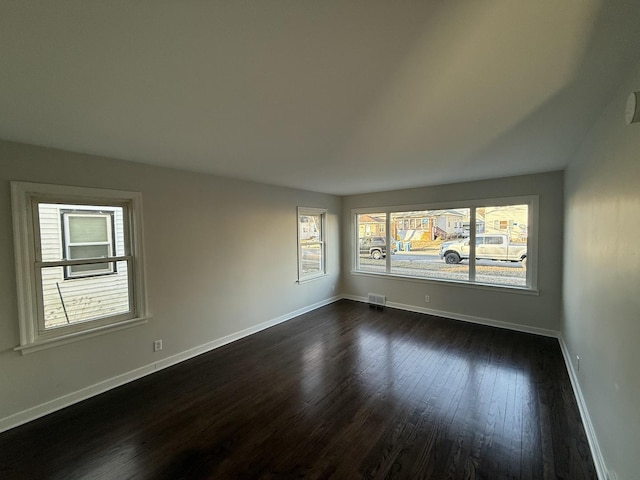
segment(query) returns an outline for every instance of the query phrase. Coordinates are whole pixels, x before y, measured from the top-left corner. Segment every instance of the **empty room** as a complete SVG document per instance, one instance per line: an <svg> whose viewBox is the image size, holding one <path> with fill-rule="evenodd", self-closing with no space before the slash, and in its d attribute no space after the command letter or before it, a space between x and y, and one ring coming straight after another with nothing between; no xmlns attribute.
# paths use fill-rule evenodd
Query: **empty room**
<svg viewBox="0 0 640 480"><path fill-rule="evenodd" d="M0 0L0 479L428 479L635 480L640 478L640 294L640 3L622 0L338 1L301 0L52 2Z"/></svg>

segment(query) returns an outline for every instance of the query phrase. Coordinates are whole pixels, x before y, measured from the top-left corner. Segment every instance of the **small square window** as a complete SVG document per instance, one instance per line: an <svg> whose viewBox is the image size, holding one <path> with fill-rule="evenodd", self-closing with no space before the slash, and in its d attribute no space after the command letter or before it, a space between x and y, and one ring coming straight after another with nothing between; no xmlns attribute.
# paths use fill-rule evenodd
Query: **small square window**
<svg viewBox="0 0 640 480"><path fill-rule="evenodd" d="M141 197L138 193L75 187L16 182L12 182L12 196L16 253L21 343L19 348L23 353L65 343L125 326L144 322L146 315L146 298L144 284L142 245Z"/></svg>
<svg viewBox="0 0 640 480"><path fill-rule="evenodd" d="M95 258L105 258L113 256L115 251L115 244L114 211L107 212L91 210L61 211L62 225L62 238L64 255L64 259L73 260ZM117 273L114 262L107 263L84 265L72 265L65 268L65 279ZM46 213L46 208L55 209L55 205L40 204L41 216Z"/></svg>

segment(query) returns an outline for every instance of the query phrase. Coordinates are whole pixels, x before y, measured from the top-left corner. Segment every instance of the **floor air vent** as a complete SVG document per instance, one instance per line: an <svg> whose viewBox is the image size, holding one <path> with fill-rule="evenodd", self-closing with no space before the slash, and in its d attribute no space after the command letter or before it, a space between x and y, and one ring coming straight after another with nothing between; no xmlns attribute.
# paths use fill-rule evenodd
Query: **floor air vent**
<svg viewBox="0 0 640 480"><path fill-rule="evenodd" d="M368 296L368 302L370 305L379 306L384 306L386 302L386 297L382 295L375 294L369 293Z"/></svg>

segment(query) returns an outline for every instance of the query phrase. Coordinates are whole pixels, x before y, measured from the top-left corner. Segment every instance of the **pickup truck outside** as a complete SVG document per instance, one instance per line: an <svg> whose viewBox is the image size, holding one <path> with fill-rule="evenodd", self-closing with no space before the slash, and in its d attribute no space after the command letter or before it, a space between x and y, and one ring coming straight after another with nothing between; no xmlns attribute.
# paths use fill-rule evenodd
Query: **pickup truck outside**
<svg viewBox="0 0 640 480"><path fill-rule="evenodd" d="M510 261L514 262L521 261L523 267L526 267L527 248L526 244L510 242L509 236L501 234L476 234L476 259L480 259ZM457 264L464 260L469 258L470 247L469 242L471 241L467 238L443 243L440 247L440 257L448 264Z"/></svg>
<svg viewBox="0 0 640 480"><path fill-rule="evenodd" d="M375 237L365 237L359 239L359 250L361 255L365 254L376 260L386 257L387 250L386 243L386 239L383 237L373 236Z"/></svg>

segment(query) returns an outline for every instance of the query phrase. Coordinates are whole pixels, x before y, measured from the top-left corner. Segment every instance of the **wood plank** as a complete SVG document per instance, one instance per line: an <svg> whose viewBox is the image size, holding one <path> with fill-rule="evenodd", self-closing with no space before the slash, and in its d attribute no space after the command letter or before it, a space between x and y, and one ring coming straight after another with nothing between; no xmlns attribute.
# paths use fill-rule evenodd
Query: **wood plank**
<svg viewBox="0 0 640 480"><path fill-rule="evenodd" d="M223 478L398 479L596 479L595 470L557 340L402 311L370 309L367 305L344 300L317 310L7 432L0 434L0 479L62 478L219 479Z"/></svg>

